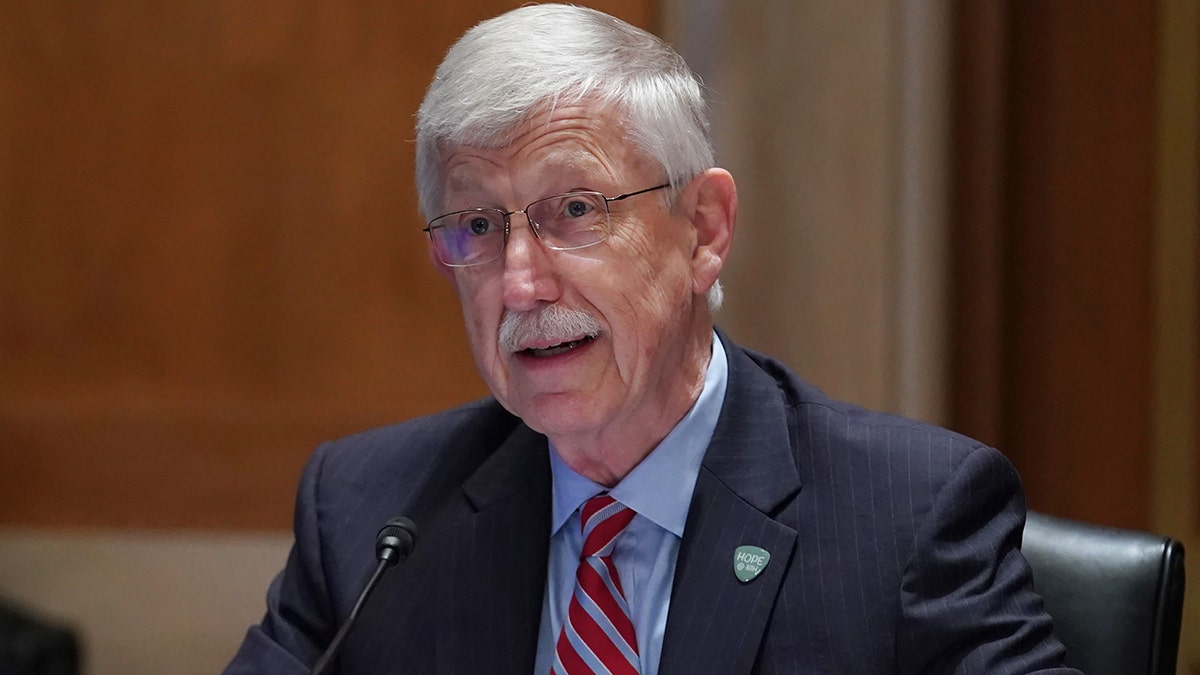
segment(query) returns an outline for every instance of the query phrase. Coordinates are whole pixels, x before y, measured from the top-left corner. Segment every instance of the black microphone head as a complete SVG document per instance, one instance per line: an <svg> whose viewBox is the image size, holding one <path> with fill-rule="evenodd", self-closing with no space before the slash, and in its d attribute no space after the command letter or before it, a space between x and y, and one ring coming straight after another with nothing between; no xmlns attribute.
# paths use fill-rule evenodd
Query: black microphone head
<svg viewBox="0 0 1200 675"><path fill-rule="evenodd" d="M393 565L409 556L415 547L417 536L417 529L413 521L405 517L398 516L390 519L380 531L377 538L376 549L377 559L381 561L387 561L389 565Z"/></svg>

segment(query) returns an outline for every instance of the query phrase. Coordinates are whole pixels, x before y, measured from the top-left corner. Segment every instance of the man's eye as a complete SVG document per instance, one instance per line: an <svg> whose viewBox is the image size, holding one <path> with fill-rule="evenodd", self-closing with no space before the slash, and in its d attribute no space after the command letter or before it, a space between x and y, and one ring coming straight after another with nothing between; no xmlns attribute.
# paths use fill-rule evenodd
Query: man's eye
<svg viewBox="0 0 1200 675"><path fill-rule="evenodd" d="M571 200L566 203L564 210L564 216L571 218L577 218L588 214L593 208L591 204L586 201L580 200Z"/></svg>
<svg viewBox="0 0 1200 675"><path fill-rule="evenodd" d="M471 233L475 235L483 235L489 232L491 228L491 223L487 218L481 217L473 217L468 224L468 228Z"/></svg>

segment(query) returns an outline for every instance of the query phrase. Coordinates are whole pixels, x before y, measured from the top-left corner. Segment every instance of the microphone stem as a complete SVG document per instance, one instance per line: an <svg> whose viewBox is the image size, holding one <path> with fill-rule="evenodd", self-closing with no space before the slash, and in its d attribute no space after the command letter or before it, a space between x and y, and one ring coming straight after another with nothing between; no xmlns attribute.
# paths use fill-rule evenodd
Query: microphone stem
<svg viewBox="0 0 1200 675"><path fill-rule="evenodd" d="M310 675L325 675L329 673L345 639L358 617L359 613L384 573L392 562L386 558L378 561L376 568L358 598L349 615L340 628L320 659L310 672Z"/></svg>

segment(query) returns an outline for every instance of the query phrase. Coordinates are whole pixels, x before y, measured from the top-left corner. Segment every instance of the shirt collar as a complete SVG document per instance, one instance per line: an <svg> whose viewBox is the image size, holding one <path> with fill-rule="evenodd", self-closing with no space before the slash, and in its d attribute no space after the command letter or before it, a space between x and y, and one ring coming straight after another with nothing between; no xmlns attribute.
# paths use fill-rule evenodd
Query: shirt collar
<svg viewBox="0 0 1200 675"><path fill-rule="evenodd" d="M724 399L728 373L726 354L720 339L714 331L712 343L712 352L702 391L690 410L661 442L619 483L609 491L614 498L664 529L682 538L688 509L703 457L710 442ZM553 493L553 509L550 535L554 535L586 500L603 491L604 487L575 472L564 463L551 442L550 453Z"/></svg>

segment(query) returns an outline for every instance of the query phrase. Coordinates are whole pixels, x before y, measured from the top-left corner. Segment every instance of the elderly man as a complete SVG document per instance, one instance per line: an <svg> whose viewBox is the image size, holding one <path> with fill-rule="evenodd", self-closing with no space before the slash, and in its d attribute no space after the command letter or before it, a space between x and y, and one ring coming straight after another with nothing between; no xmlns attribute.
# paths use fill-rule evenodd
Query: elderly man
<svg viewBox="0 0 1200 675"><path fill-rule="evenodd" d="M417 174L432 262L454 286L461 302L472 353L494 397L443 413L326 444L316 451L301 481L293 553L268 592L268 614L248 634L228 673L303 673L318 659L350 612L373 563L370 555L380 525L396 514L409 515L422 530L416 551L378 585L337 658L341 673L853 673L1069 673L1017 546L1025 513L1017 476L998 452L954 433L832 401L767 357L744 350L712 327L736 218L736 190L731 174L714 166L700 84L677 54L655 37L599 12L562 5L526 6L474 27L448 52L417 116Z"/></svg>

